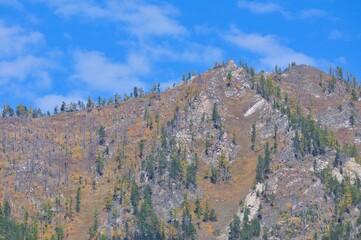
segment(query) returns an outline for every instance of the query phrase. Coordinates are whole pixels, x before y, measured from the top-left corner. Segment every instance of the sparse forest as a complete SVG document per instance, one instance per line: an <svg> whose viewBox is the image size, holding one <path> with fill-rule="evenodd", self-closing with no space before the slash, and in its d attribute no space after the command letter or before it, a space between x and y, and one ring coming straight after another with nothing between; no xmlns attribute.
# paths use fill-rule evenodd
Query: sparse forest
<svg viewBox="0 0 361 240"><path fill-rule="evenodd" d="M216 65L204 74L183 73L181 83L162 92L160 83L154 84L148 92L138 86L122 98L118 93L108 99L100 96L93 100L90 96L86 102L69 103L61 102L51 113L19 104L15 109L5 103L2 111L0 157L0 200L0 239L237 239L267 239L274 237L281 239L357 239L360 234L361 172L360 141L360 88L355 77L340 67L332 68L326 73L312 67L292 63L283 71L276 65L274 72L257 72L242 61L238 66L232 61Z"/></svg>

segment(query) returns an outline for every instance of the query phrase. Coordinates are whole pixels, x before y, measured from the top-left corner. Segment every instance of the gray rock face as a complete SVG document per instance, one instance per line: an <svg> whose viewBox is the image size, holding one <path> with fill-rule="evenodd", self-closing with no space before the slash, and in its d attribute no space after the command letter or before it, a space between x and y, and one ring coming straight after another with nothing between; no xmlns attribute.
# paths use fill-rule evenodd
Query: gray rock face
<svg viewBox="0 0 361 240"><path fill-rule="evenodd" d="M312 177L312 173L307 166L311 165L310 163L306 164L297 161L293 163L292 168L284 168L270 177L266 184L266 188L265 193L261 196L262 202L263 216L262 225L274 231L274 235L283 240L285 236L283 231L276 230L274 227L276 222L287 229L287 222L281 219L281 213L291 221L298 221L299 219L293 216L301 215L304 211L313 212L318 212L318 214L326 215L330 214L327 204L332 200L328 198L324 199L324 193L321 182L319 179ZM303 226L306 233L308 228L313 229L313 226Z"/></svg>
<svg viewBox="0 0 361 240"><path fill-rule="evenodd" d="M264 123L260 126L259 127L261 130L260 134L261 138L265 139L268 138L273 137L274 135L275 126L277 126L278 131L277 129L278 134L285 134L288 128L288 121L287 117L283 115L277 110L276 111L272 110L272 114L266 119L265 123Z"/></svg>
<svg viewBox="0 0 361 240"><path fill-rule="evenodd" d="M342 110L332 108L328 108L326 112L322 114L318 117L320 123L328 126L333 129L337 130L341 128L347 128L351 127L349 120L351 115L352 108L350 108L348 104L343 104L342 106Z"/></svg>

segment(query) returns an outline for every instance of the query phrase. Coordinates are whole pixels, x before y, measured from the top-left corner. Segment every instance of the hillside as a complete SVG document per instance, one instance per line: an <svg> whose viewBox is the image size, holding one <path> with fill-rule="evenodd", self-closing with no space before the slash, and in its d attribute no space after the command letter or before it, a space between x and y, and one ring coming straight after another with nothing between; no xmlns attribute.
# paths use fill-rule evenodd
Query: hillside
<svg viewBox="0 0 361 240"><path fill-rule="evenodd" d="M13 117L1 118L0 173L0 198L11 207L11 217L0 212L0 219L15 218L26 229L37 227L38 239L285 239L356 239L360 238L361 174L361 159L358 154L361 149L360 90L356 80L345 79L340 69L326 73L310 66L292 64L283 72L257 73L245 64L237 66L232 60L191 78L163 92L155 91L119 103L72 112L64 112L43 118ZM0 237L5 236L0 227Z"/></svg>

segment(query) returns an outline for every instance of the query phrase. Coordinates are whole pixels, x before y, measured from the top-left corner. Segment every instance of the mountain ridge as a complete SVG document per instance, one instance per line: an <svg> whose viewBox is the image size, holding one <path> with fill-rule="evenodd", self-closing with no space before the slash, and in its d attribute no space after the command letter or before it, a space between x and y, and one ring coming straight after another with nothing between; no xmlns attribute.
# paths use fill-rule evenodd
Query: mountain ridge
<svg viewBox="0 0 361 240"><path fill-rule="evenodd" d="M350 201L347 191L359 192L348 179L353 174L354 184L360 175L350 167L360 163L358 155L359 116L360 102L352 96L352 91L360 92L359 88L332 71L330 75L310 66L291 64L284 72L258 73L244 63L240 68L232 61L219 65L202 74L194 76L171 89L161 92L153 91L143 96L129 99L111 106L97 107L71 113L62 113L46 118L1 118L2 134L2 144L0 157L2 182L1 197L9 200L14 215L19 221L25 213L21 206L29 211L32 222L38 222L43 237L50 237L56 233L56 226L61 226L67 239L97 237L120 239L128 238L143 239L171 238L186 239L226 239L249 238L258 238L267 236L271 239L302 239L316 235L327 236L344 221L340 237L357 238L358 197ZM330 190L330 182L337 186L333 176L347 180L339 184L346 190ZM95 208L99 214L97 229L92 228ZM52 218L49 222L46 210L50 205ZM80 210L75 210L79 190ZM198 198L203 212L196 211ZM241 220L237 226L234 216L235 212ZM353 225L349 233L345 230L349 224ZM144 223L141 216L150 221ZM334 164L337 153L339 160ZM213 211L211 221L208 216ZM315 204L323 207L314 208Z"/></svg>

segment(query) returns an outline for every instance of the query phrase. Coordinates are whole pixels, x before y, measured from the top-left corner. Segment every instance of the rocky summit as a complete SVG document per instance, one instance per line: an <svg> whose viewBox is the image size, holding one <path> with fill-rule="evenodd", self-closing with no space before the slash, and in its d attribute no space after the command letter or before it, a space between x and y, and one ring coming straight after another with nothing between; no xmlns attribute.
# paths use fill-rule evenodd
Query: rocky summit
<svg viewBox="0 0 361 240"><path fill-rule="evenodd" d="M344 74L340 66L326 73L311 66L291 64L283 71L277 68L272 72L258 72L244 63L237 65L232 60L227 63L218 64L203 74L191 74L180 83L162 92L157 84L147 93L135 91L130 97L96 104L89 98L87 105L66 104L59 113L49 116L33 117L28 111L11 117L5 108L0 122L1 132L0 159L0 239L301 239L360 239L361 209L361 147L360 88L356 79Z"/></svg>

